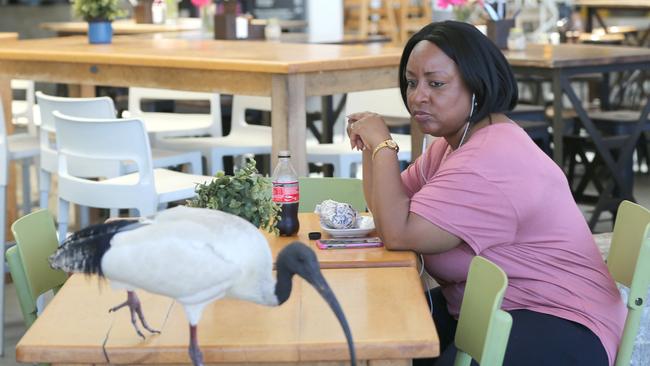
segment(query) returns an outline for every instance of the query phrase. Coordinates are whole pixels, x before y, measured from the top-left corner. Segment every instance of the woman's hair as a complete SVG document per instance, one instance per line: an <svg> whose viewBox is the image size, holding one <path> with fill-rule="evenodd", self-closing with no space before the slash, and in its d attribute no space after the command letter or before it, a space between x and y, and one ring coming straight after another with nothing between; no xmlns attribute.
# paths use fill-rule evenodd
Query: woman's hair
<svg viewBox="0 0 650 366"><path fill-rule="evenodd" d="M406 94L407 84L405 73L408 60L415 45L424 40L431 42L439 48L456 63L462 77L470 92L475 94L477 105L469 123L475 123L492 114L512 110L516 105L518 98L518 89L517 84L509 64L502 53L496 45L471 24L455 21L433 22L424 27L410 38L405 47L401 57L399 69L399 85L404 103L408 109Z"/></svg>

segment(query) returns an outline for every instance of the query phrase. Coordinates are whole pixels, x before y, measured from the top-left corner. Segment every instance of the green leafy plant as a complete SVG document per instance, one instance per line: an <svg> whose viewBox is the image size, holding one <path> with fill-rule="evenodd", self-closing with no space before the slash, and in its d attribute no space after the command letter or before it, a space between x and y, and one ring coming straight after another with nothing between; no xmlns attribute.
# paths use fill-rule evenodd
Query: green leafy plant
<svg viewBox="0 0 650 366"><path fill-rule="evenodd" d="M272 201L272 183L270 178L261 176L257 170L254 159L249 159L245 166L235 172L234 176L228 176L222 171L217 172L213 180L203 184L199 184L196 189L197 197L187 202L190 207L200 207L221 210L242 217L256 226L278 235L278 231L274 224L279 220L280 206Z"/></svg>
<svg viewBox="0 0 650 366"><path fill-rule="evenodd" d="M120 0L73 0L73 8L75 15L81 17L87 22L98 21L112 21L119 17L123 16L127 13L119 7Z"/></svg>

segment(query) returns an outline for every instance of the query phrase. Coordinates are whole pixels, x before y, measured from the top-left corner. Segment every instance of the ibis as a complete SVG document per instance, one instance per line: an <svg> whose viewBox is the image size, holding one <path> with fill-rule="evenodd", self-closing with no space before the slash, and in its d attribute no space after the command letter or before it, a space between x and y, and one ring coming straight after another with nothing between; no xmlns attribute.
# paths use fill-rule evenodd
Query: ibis
<svg viewBox="0 0 650 366"><path fill-rule="evenodd" d="M290 297L293 274L301 276L316 289L330 306L340 322L347 340L352 366L356 364L355 350L349 326L337 299L321 273L315 253L303 243L293 242L279 253L276 262L276 278L274 278L272 255L266 239L256 227L241 217L216 210L179 206L158 213L152 218L139 221L119 220L86 228L70 236L50 258L51 266L65 271L93 274L109 279L113 287L127 290L127 301L109 310L114 311L122 307L129 307L133 325L139 336L144 337L136 322L136 314L148 332L158 332L148 326L134 290L138 288L173 298L183 306L189 323L190 333L189 356L195 366L203 365L203 357L197 341L197 327L204 307L212 301L223 298L236 298L268 306L279 306Z"/></svg>

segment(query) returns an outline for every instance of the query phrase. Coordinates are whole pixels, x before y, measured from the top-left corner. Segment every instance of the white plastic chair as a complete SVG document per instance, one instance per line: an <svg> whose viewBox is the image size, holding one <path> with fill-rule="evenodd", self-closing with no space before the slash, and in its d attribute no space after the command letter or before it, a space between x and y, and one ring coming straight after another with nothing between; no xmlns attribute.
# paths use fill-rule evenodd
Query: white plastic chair
<svg viewBox="0 0 650 366"><path fill-rule="evenodd" d="M4 108L0 100L0 241L2 249L2 253L4 253L6 238L6 220L7 216L6 199L6 188L8 183L9 167L11 161L19 161L21 165L23 173L23 180L22 184L23 194L22 212L25 214L31 212L31 202L29 172L30 165L38 156L39 151L38 142L30 135L26 133L7 135L4 114ZM0 283L0 355L4 354L4 276ZM3 257L0 261L0 274L4 275L5 271L5 262Z"/></svg>
<svg viewBox="0 0 650 366"><path fill-rule="evenodd" d="M1 132L7 138L8 148L8 153L7 157L8 161L19 161L21 166L22 184L22 202L20 210L24 215L31 212L32 205L31 196L31 178L30 169L32 164L36 164L39 154L39 144L37 134L25 133L18 133L7 135L4 123L3 124ZM0 119L4 122L4 114Z"/></svg>
<svg viewBox="0 0 650 366"><path fill-rule="evenodd" d="M150 133L154 133L156 138L169 137L210 135L215 136L221 136L221 110L219 94L213 93L194 92L177 90L135 87L129 87L128 112L123 113L122 117L140 117L144 120L146 129ZM210 105L210 114L147 112L142 111L141 104L143 100L179 100L208 101ZM153 141L154 147L157 141Z"/></svg>
<svg viewBox="0 0 650 366"><path fill-rule="evenodd" d="M70 202L84 206L111 209L137 209L140 216L148 216L154 214L161 205L174 201L192 198L195 194L196 185L210 181L213 177L188 174L165 169L154 169L148 135L141 119L92 119L67 116L55 110L54 115L59 150L58 163L59 185L59 239L63 240L67 231L68 219L68 207ZM97 181L75 176L68 166L71 158L86 159L92 161L134 161L138 172Z"/></svg>
<svg viewBox="0 0 650 366"><path fill-rule="evenodd" d="M12 79L10 83L12 90L23 90L25 94L25 100L12 100L12 120L15 125L23 126L27 128L27 132L31 135L36 136L38 132L38 127L40 124L40 111L38 106L35 102L35 81L18 79Z"/></svg>
<svg viewBox="0 0 650 366"><path fill-rule="evenodd" d="M400 92L398 88L392 88L359 92L348 93L346 103L346 114L358 112L369 111L380 114L387 119L410 119L410 115L402 103ZM326 163L334 165L334 175L338 177L353 177L353 166L361 164L363 155L358 151L351 149L347 133L343 132L341 138L333 143L307 144L307 161L313 163ZM394 134L391 135L400 147L398 155L399 160L407 162L411 160L411 136L407 134Z"/></svg>
<svg viewBox="0 0 650 366"><path fill-rule="evenodd" d="M156 141L157 146L167 149L184 151L191 150L199 150L205 159L208 174L214 175L218 171L223 170L223 156L239 156L247 154L270 154L272 141L271 128L267 126L249 125L245 120L245 112L249 109L267 111L271 111L271 99L268 97L246 96L235 95L233 98L232 109L231 131L227 136L213 135L209 137L196 137L166 138ZM219 130L222 123L219 123Z"/></svg>
<svg viewBox="0 0 650 366"><path fill-rule="evenodd" d="M51 183L51 175L57 173L58 169L57 147L55 137L56 131L52 112L56 111L76 117L113 119L116 113L113 102L109 97L87 98L71 98L50 96L37 91L36 96L42 112L42 129L40 138L41 156L41 164L39 185L40 195L40 204L42 208L48 208L48 200ZM200 174L202 170L201 155L195 150L182 153L158 148L152 150L154 168L175 166L189 164L191 174ZM104 163L101 170L96 166L87 167L87 162L77 160L70 163L69 168L77 176L88 177L115 177L135 170L135 165L131 163ZM82 213L82 227L87 224L87 215ZM112 217L117 213L111 212ZM101 173L99 176L95 175L97 172Z"/></svg>

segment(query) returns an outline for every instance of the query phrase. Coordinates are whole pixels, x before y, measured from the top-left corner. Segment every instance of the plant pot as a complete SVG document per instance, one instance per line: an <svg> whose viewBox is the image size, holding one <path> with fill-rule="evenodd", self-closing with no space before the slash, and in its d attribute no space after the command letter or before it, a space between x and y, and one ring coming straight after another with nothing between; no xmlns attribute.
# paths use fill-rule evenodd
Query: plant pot
<svg viewBox="0 0 650 366"><path fill-rule="evenodd" d="M88 37L89 43L94 44L107 44L111 43L112 39L112 23L108 21L97 21L93 22L88 22Z"/></svg>
<svg viewBox="0 0 650 366"><path fill-rule="evenodd" d="M502 19L504 20L492 21L487 21L487 36L501 49L507 49L507 41L510 29L514 26L514 19Z"/></svg>

